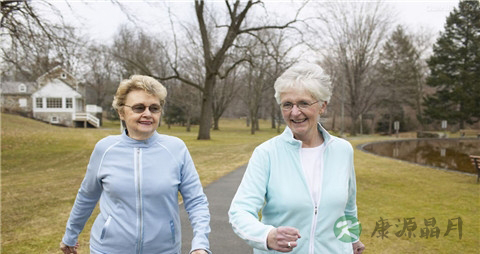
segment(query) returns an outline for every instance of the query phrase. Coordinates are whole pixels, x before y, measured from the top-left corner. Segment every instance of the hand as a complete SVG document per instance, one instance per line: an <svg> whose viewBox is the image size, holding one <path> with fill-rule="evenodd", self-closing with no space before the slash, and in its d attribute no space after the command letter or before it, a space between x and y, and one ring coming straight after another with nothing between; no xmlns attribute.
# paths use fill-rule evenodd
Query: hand
<svg viewBox="0 0 480 254"><path fill-rule="evenodd" d="M79 247L79 243L77 242L75 246L68 246L66 245L62 242L60 242L60 248L63 252L65 254L77 254L77 248Z"/></svg>
<svg viewBox="0 0 480 254"><path fill-rule="evenodd" d="M352 243L352 247L353 247L354 254L362 254L362 253L365 249L365 245L360 241L359 241L355 243Z"/></svg>
<svg viewBox="0 0 480 254"><path fill-rule="evenodd" d="M202 249L198 249L200 250L195 250L190 254L207 254L209 253Z"/></svg>
<svg viewBox="0 0 480 254"><path fill-rule="evenodd" d="M291 252L297 245L297 239L301 238L300 234L298 229L291 227L285 227L281 226L270 231L267 237L267 247L270 249L282 252Z"/></svg>

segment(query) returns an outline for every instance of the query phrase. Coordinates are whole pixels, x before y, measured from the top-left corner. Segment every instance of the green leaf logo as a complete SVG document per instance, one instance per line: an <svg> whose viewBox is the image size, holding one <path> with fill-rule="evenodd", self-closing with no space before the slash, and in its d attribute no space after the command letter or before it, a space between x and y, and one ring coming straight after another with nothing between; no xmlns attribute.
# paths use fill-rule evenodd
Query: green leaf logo
<svg viewBox="0 0 480 254"><path fill-rule="evenodd" d="M350 243L357 241L359 239L362 229L361 225L357 218L354 217L349 215L347 215L340 217L334 224L334 233L337 239L343 242Z"/></svg>

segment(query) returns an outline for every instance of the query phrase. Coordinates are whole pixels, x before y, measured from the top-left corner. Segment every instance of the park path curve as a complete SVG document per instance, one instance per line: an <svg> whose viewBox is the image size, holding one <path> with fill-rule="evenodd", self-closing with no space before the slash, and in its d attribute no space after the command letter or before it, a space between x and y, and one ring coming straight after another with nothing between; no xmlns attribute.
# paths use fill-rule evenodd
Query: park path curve
<svg viewBox="0 0 480 254"><path fill-rule="evenodd" d="M246 169L246 165L244 165L205 187L204 191L208 198L211 217L210 225L211 227L211 232L209 236L211 250L213 254L248 254L253 253L253 249L249 246L233 232L232 228L228 221L228 210ZM192 229L186 212L182 203L180 210L182 233L182 253L188 254L191 246L192 234Z"/></svg>

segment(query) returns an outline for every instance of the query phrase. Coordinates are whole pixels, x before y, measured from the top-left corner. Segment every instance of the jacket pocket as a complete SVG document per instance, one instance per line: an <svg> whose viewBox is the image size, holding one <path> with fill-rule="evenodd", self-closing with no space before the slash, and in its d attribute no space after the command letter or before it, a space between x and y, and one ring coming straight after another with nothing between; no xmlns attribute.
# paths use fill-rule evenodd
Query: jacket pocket
<svg viewBox="0 0 480 254"><path fill-rule="evenodd" d="M100 237L100 240L103 241L103 238L104 240L106 234L111 221L112 217L109 215L102 229Z"/></svg>
<svg viewBox="0 0 480 254"><path fill-rule="evenodd" d="M175 227L174 222L172 219L170 222L170 228L172 239L172 243L175 243Z"/></svg>

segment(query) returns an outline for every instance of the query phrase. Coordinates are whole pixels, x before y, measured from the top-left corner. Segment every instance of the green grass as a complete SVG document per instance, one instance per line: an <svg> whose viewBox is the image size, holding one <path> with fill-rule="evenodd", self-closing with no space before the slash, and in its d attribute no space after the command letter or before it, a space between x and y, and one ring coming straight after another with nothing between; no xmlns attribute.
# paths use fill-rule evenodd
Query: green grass
<svg viewBox="0 0 480 254"><path fill-rule="evenodd" d="M356 150L355 159L358 192L357 197L359 216L363 226L362 240L367 247L366 253L476 253L480 248L480 221L478 216L480 204L479 185L475 184L476 178L472 176L437 170L386 158L379 157ZM58 244L62 237L67 219L77 191L83 178L90 154L96 142L107 135L119 134L118 122L106 121L103 129L76 129L53 126L17 116L2 114L1 133L2 143L1 180L2 222L1 237L3 253L59 253ZM270 130L268 122L261 122L262 130L252 136L242 120L221 120L220 125L221 131L211 131L212 141L196 141L198 129L194 127L191 132L186 132L184 127L171 127L161 126L158 132L179 137L185 141L193 157L203 185L207 185L241 165L247 162L255 146L277 134L275 130ZM425 227L423 219L435 218L441 231L439 239L428 239L420 238L420 229ZM414 217L418 227L415 231L416 238L400 237L395 235L402 223L397 220ZM388 239L381 239L371 235L380 217L387 219L390 224ZM452 231L448 236L444 236L448 220L460 216L463 221L463 238L458 240L458 231ZM90 229L94 216L92 216L80 238L80 253L88 253L88 241ZM389 139L385 137L363 137L351 141L354 146L361 143Z"/></svg>

